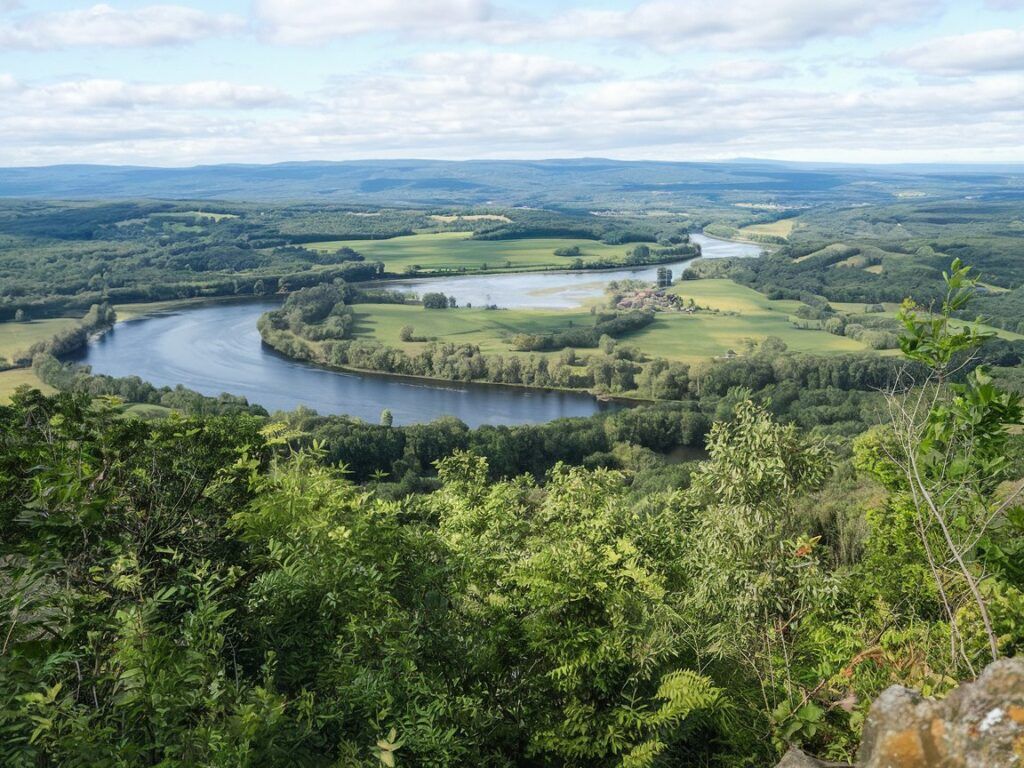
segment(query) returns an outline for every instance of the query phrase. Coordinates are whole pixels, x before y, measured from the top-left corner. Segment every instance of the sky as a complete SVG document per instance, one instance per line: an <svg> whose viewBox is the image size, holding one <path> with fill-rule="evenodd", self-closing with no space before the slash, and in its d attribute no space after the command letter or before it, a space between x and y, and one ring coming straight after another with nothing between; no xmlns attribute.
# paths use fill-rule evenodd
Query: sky
<svg viewBox="0 0 1024 768"><path fill-rule="evenodd" d="M215 163L386 158L535 158L596 156L625 159L708 160L750 157L819 162L1024 162L1024 0L548 0L216 0L160 3L0 0L0 166L90 163L174 166Z"/></svg>

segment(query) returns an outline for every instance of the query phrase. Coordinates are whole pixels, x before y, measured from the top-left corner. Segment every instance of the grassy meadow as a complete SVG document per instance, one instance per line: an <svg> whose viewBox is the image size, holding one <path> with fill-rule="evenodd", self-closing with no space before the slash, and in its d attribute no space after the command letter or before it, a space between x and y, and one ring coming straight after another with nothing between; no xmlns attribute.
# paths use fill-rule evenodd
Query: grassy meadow
<svg viewBox="0 0 1024 768"><path fill-rule="evenodd" d="M416 336L444 342L477 344L485 354L510 354L509 342L516 333L533 333L540 334L564 329L572 324L581 325L593 325L593 318L587 310L530 310L526 309L488 310L480 308L461 308L441 310L426 309L419 305L355 305L354 338L373 339L413 354L425 347L428 342L404 342L399 338L402 326L413 326Z"/></svg>
<svg viewBox="0 0 1024 768"><path fill-rule="evenodd" d="M56 390L41 381L31 368L18 368L4 371L0 371L0 404L8 403L15 390L23 384L40 390L46 394L53 394Z"/></svg>
<svg viewBox="0 0 1024 768"><path fill-rule="evenodd" d="M136 418L144 420L156 420L164 418L174 412L173 409L158 405L145 403L132 403L124 406L120 414L126 418Z"/></svg>
<svg viewBox="0 0 1024 768"><path fill-rule="evenodd" d="M788 238L792 233L797 222L796 218L787 218L768 223L750 225L743 227L738 230L741 237L752 235L767 235Z"/></svg>
<svg viewBox="0 0 1024 768"><path fill-rule="evenodd" d="M674 285L672 291L686 298L693 298L699 306L719 311L690 314L669 312L659 313L654 323L618 340L638 347L649 355L687 362L723 355L730 349L739 349L747 339L761 340L768 336L780 336L793 351L825 353L865 351L866 347L857 341L816 330L801 330L792 325L788 316L799 304L794 301L771 301L761 294L728 280L688 281ZM428 342L404 342L399 338L402 326L412 326L416 336L447 342L477 344L485 354L531 354L512 352L508 343L516 333L543 333L562 330L572 325L591 325L594 321L588 310L505 310L465 309L429 310L417 305L356 305L355 338L372 339L413 353L425 347Z"/></svg>
<svg viewBox="0 0 1024 768"><path fill-rule="evenodd" d="M556 249L579 246L582 260L617 258L624 257L631 245L609 245L593 240L562 238L530 238L506 240L471 240L469 232L442 232L438 233L424 233L381 240L341 240L310 243L303 247L321 251L333 251L345 247L354 249L370 261L383 261L388 272L403 273L410 267L418 266L424 271L445 271L493 269L516 270L551 268L569 268L574 258L553 255Z"/></svg>
<svg viewBox="0 0 1024 768"><path fill-rule="evenodd" d="M0 356L10 360L15 354L25 351L36 342L48 340L61 331L75 326L79 321L73 318L54 318L52 319L34 320L26 322L12 322L0 323Z"/></svg>

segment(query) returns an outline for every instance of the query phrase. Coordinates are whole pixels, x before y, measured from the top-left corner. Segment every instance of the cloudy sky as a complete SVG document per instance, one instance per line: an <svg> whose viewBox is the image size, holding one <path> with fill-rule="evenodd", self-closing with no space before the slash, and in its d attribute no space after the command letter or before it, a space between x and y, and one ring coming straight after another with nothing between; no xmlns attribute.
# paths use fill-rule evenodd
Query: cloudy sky
<svg viewBox="0 0 1024 768"><path fill-rule="evenodd" d="M0 165L33 165L72 162L162 165L397 157L467 158L595 156L684 160L742 157L840 161L1024 161L1024 0L362 0L216 0L157 3L117 0L96 4L57 1L0 0Z"/></svg>

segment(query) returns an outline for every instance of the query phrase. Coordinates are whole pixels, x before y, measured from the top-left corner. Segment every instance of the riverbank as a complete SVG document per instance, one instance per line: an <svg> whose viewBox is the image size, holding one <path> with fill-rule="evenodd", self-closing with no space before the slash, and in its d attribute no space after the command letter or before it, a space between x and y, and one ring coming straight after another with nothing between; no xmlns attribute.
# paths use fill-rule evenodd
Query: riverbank
<svg viewBox="0 0 1024 768"><path fill-rule="evenodd" d="M634 274L653 270L660 266L675 266L692 261L694 257L667 254L664 258L649 260L643 264L631 265L626 263L578 269L558 264L550 266L530 265L512 267L492 266L485 269L448 269L425 272L414 275L391 273L371 281L352 281L352 285L368 289L392 289L409 285L442 285L445 281L469 278L500 278L504 276L542 276L563 275L577 277L583 275L601 276L613 273ZM211 302L248 302L272 299L283 301L291 291L275 291L261 294L211 293L188 297L172 298L155 301L122 301L113 303L119 319L125 321L202 305ZM73 324L77 318L69 316L31 318L24 326L31 327L47 324ZM693 233L694 242L700 245L701 238L723 244L748 245L739 241L732 241L699 233ZM0 357L5 356L4 347L11 345L18 337L12 331L0 344ZM53 336L51 331L32 337L32 342ZM4 321L0 326L9 331L16 327L13 321ZM725 254L705 253L701 258L717 258ZM473 241L494 244L508 243L513 241ZM16 344L16 352L29 345ZM395 238L373 242L388 243ZM82 307L80 311L84 317L87 307ZM741 255L752 256L757 254L748 252ZM604 246L619 249L626 246Z"/></svg>
<svg viewBox="0 0 1024 768"><path fill-rule="evenodd" d="M299 360L303 363L322 370L415 383L423 383L435 386L473 387L483 389L505 389L543 393L559 393L577 395L586 395L601 403L612 403L630 406L657 402L649 398L628 396L619 394L611 395L584 389L546 385L541 386L507 382L496 382L477 380L446 379L432 376L387 372L348 365L336 365L314 358L297 358L275 347L272 342L262 339L263 346L285 360Z"/></svg>
<svg viewBox="0 0 1024 768"><path fill-rule="evenodd" d="M474 387L455 382L408 381L386 376L328 370L284 357L262 345L256 321L264 311L280 306L275 299L258 302L217 302L116 325L114 331L69 360L91 366L94 373L118 377L139 377L157 387L183 387L216 399L223 393L238 395L271 411L292 411L301 406L326 414L347 414L375 424L383 408L391 409L395 424L423 423L450 414L468 425L540 423L563 417L585 417L609 407L586 393Z"/></svg>
<svg viewBox="0 0 1024 768"><path fill-rule="evenodd" d="M757 292L725 279L682 282L667 289L679 308L650 313L645 323L621 325L626 315L602 315L583 310L492 310L477 308L430 309L410 304L356 304L345 307L348 337L339 339L324 326L291 323L301 304L286 305L289 311L263 315L258 325L264 343L289 358L335 370L409 377L431 382L500 384L533 389L582 392L597 397L620 397L644 402L654 380L664 374L669 379L657 385L657 399L686 399L689 366L712 359L734 357L750 344L774 335L793 351L821 354L868 351L862 343L823 331L798 328L790 319L800 302L769 300Z"/></svg>
<svg viewBox="0 0 1024 768"><path fill-rule="evenodd" d="M722 227L713 233L704 228L701 233L704 237L720 240L724 242L730 242L742 244L757 245L765 251L770 252L786 244L788 240L784 236L767 233L748 232L745 237L742 229L738 229L734 227Z"/></svg>
<svg viewBox="0 0 1024 768"><path fill-rule="evenodd" d="M34 321L26 322L16 321L7 324L23 332L10 334L8 343L13 351L10 358L0 356L0 371L22 370L28 373L8 376L0 387L0 398L6 401L19 385L37 386L44 383L31 368L34 359L46 355L57 357L74 353L86 346L89 342L99 338L114 325L116 318L115 311L106 303L93 305L81 319L58 322ZM20 349L15 347L17 343L29 343L28 348Z"/></svg>

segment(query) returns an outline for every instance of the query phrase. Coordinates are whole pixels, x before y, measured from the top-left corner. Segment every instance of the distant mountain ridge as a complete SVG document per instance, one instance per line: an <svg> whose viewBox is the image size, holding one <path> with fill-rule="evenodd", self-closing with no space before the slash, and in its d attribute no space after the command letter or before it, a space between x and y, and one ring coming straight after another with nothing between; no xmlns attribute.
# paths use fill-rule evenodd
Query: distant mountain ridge
<svg viewBox="0 0 1024 768"><path fill-rule="evenodd" d="M1001 199L1024 198L1024 165L924 165L866 166L750 160L700 162L621 161L596 158L538 160L368 160L333 162L290 162L264 165L230 164L176 168L94 165L66 165L0 168L0 197L16 198L91 199L132 198L254 200L319 200L375 205L430 205L676 208L702 203L812 205L825 201L853 203L890 202L901 195L945 198L966 197Z"/></svg>

